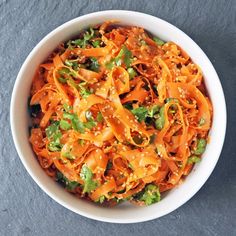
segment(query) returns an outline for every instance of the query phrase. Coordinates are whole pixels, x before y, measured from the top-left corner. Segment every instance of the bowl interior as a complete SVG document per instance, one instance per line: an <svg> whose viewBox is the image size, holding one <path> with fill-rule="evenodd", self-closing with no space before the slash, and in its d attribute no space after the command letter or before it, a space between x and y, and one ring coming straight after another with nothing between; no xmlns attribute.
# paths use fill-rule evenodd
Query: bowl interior
<svg viewBox="0 0 236 236"><path fill-rule="evenodd" d="M224 139L226 124L226 112L224 96L219 79L212 65L207 57L199 47L184 33L172 25L155 17L141 13L125 11L105 11L82 16L64 24L45 37L33 50L27 58L22 67L19 73L13 90L11 106L11 124L14 141L19 155L28 172L41 188L50 196L58 202L69 209L84 216L102 221L122 223L127 223L144 221L156 218L166 214L177 208L188 200L197 192L207 179L211 173L219 157L222 147ZM28 127L29 125L29 119L27 109L27 103L32 80L36 69L39 65L59 43L67 40L78 34L81 30L88 27L111 19L118 20L121 24L128 25L134 25L142 27L151 33L166 41L172 41L180 45L201 68L204 76L207 89L213 105L214 112L212 128L210 134L211 140L204 154L203 159L199 164L195 165L194 169L186 179L183 184L171 191L157 204L152 205L148 207L139 207L129 204L122 204L113 208L105 208L76 198L72 195L68 193L49 177L45 173L39 165L28 141L29 135Z"/></svg>

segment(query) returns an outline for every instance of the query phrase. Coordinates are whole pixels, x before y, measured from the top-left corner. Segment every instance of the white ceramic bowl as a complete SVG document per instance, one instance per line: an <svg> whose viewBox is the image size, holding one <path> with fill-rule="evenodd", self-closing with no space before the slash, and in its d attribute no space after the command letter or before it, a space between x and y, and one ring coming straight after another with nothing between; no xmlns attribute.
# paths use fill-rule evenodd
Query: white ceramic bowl
<svg viewBox="0 0 236 236"><path fill-rule="evenodd" d="M12 133L15 145L20 158L28 172L38 185L53 199L65 207L83 216L102 221L120 223L132 223L146 221L160 217L171 212L179 207L187 201L199 190L209 177L215 166L220 155L224 140L226 127L226 108L224 96L220 82L215 70L207 57L198 45L182 31L167 22L155 17L141 13L129 11L119 11L115 10L98 12L82 16L70 21L55 29L39 42L29 55L22 66L16 80L12 95L11 106L11 114L10 118ZM194 169L186 179L183 184L169 192L159 203L146 207L140 207L129 204L122 204L113 208L106 208L78 199L71 194L67 192L49 177L45 173L38 163L28 140L29 134L28 132L29 120L27 109L27 103L33 76L35 71L38 66L60 42L66 41L77 34L80 30L113 18L125 25L136 25L144 28L153 34L166 41L173 41L179 45L191 56L192 60L200 66L203 72L207 89L213 104L214 111L213 122L210 134L211 138L205 152L202 160L199 164L195 165Z"/></svg>

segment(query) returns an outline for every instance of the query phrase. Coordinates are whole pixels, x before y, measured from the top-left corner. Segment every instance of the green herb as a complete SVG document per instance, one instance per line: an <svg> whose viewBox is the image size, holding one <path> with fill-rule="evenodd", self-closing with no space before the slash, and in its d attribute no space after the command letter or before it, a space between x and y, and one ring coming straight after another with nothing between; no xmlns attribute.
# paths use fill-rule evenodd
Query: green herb
<svg viewBox="0 0 236 236"><path fill-rule="evenodd" d="M128 103L123 105L126 109L131 110L133 109L133 107L131 103Z"/></svg>
<svg viewBox="0 0 236 236"><path fill-rule="evenodd" d="M79 66L77 61L69 60L65 60L65 65L70 66L68 67L72 67L73 68L71 69L78 70L78 66Z"/></svg>
<svg viewBox="0 0 236 236"><path fill-rule="evenodd" d="M137 75L137 72L134 70L136 69L130 68L128 68L127 71L131 80L132 79Z"/></svg>
<svg viewBox="0 0 236 236"><path fill-rule="evenodd" d="M82 48L85 48L88 43L88 41L94 37L94 31L91 27L88 32L87 30L84 34L82 39L78 39L71 41L69 41L71 46L71 44L78 46Z"/></svg>
<svg viewBox="0 0 236 236"><path fill-rule="evenodd" d="M62 147L60 143L61 142L53 141L48 144L48 149L53 152L55 152L60 151Z"/></svg>
<svg viewBox="0 0 236 236"><path fill-rule="evenodd" d="M161 46L165 44L165 42L160 39L156 37L153 38L153 39L157 44Z"/></svg>
<svg viewBox="0 0 236 236"><path fill-rule="evenodd" d="M88 41L93 38L94 34L94 32L93 28L90 28L88 32L87 30L84 35L84 40Z"/></svg>
<svg viewBox="0 0 236 236"><path fill-rule="evenodd" d="M45 131L46 131L46 134L48 138L50 138L54 136L59 130L59 123L60 122L56 121L54 122L49 126L47 127Z"/></svg>
<svg viewBox="0 0 236 236"><path fill-rule="evenodd" d="M60 128L63 130L69 130L71 128L71 124L67 121L65 120L61 120L60 123Z"/></svg>
<svg viewBox="0 0 236 236"><path fill-rule="evenodd" d="M53 152L61 150L62 146L60 142L60 138L62 137L62 134L60 130L59 131L59 126L60 122L58 121L56 121L51 124L51 125L46 128L46 134L50 141L48 145L49 150Z"/></svg>
<svg viewBox="0 0 236 236"><path fill-rule="evenodd" d="M130 67L130 66L132 62L132 55L131 51L129 51L125 45L123 46L122 47L118 55L117 61L123 57L123 61L127 68Z"/></svg>
<svg viewBox="0 0 236 236"><path fill-rule="evenodd" d="M100 111L97 115L97 119L96 117L97 122L102 122L103 121L103 117L101 112Z"/></svg>
<svg viewBox="0 0 236 236"><path fill-rule="evenodd" d="M199 163L201 160L202 159L197 156L193 155L194 156L190 156L188 159L188 164Z"/></svg>
<svg viewBox="0 0 236 236"><path fill-rule="evenodd" d="M58 79L60 83L61 83L65 84L67 81L67 79L62 77L59 77Z"/></svg>
<svg viewBox="0 0 236 236"><path fill-rule="evenodd" d="M139 200L145 202L146 205L150 205L154 203L159 202L161 199L161 195L158 186L157 186L153 184L149 184L145 187L144 191L142 191L135 196L134 197L135 200Z"/></svg>
<svg viewBox="0 0 236 236"><path fill-rule="evenodd" d="M58 73L61 75L68 75L70 72L71 71L67 68L60 68L62 69L58 70Z"/></svg>
<svg viewBox="0 0 236 236"><path fill-rule="evenodd" d="M90 58L91 63L89 67L90 70L97 72L99 71L99 68L100 66L97 59L93 57Z"/></svg>
<svg viewBox="0 0 236 236"><path fill-rule="evenodd" d="M108 69L112 69L115 65L117 66L121 66L123 62L127 68L129 68L132 62L132 55L131 51L129 51L125 45L123 45L118 55L109 62L106 65L106 66Z"/></svg>
<svg viewBox="0 0 236 236"><path fill-rule="evenodd" d="M69 190L73 190L80 185L79 184L79 183L75 181L71 181L66 178L61 172L57 171L56 174L56 181L57 181L63 184L63 186L67 188Z"/></svg>
<svg viewBox="0 0 236 236"><path fill-rule="evenodd" d="M80 121L77 115L78 114L74 114L65 112L63 115L64 120L65 119L69 119L71 122L72 128L75 130L81 132L79 133L84 133L86 128L89 129L91 129L97 125L96 121L91 117L88 121L83 123L83 122Z"/></svg>
<svg viewBox="0 0 236 236"><path fill-rule="evenodd" d="M159 109L160 111L160 106L156 105L153 105L149 110L147 116L151 118L153 118L156 113L158 113Z"/></svg>
<svg viewBox="0 0 236 236"><path fill-rule="evenodd" d="M71 61L66 59L65 61L65 65L72 67L73 66L73 62L71 62Z"/></svg>
<svg viewBox="0 0 236 236"><path fill-rule="evenodd" d="M165 101L167 103L172 102L179 103L179 100L176 98L166 98Z"/></svg>
<svg viewBox="0 0 236 236"><path fill-rule="evenodd" d="M60 75L65 76L70 76L77 77L76 73L68 68L62 67L64 68L59 69L58 72Z"/></svg>
<svg viewBox="0 0 236 236"><path fill-rule="evenodd" d="M89 193L94 190L95 190L98 185L98 183L93 180L93 174L91 170L90 170L86 165L85 163L82 167L80 174L80 177L83 179L84 183L83 189L83 193Z"/></svg>
<svg viewBox="0 0 236 236"><path fill-rule="evenodd" d="M76 157L74 156L68 151L69 152L64 152L63 151L62 156L68 158L66 159L75 160Z"/></svg>
<svg viewBox="0 0 236 236"><path fill-rule="evenodd" d="M106 63L105 65L107 69L111 70L115 65L115 59L111 59L111 61Z"/></svg>
<svg viewBox="0 0 236 236"><path fill-rule="evenodd" d="M100 47L101 40L96 40L92 42L93 47L98 48Z"/></svg>
<svg viewBox="0 0 236 236"><path fill-rule="evenodd" d="M160 130L164 127L165 121L164 111L164 107L163 105L160 109L159 113L159 117L155 120L155 127L159 130Z"/></svg>
<svg viewBox="0 0 236 236"><path fill-rule="evenodd" d="M84 123L84 127L88 129L91 129L97 125L97 124L94 120L90 120L90 121Z"/></svg>
<svg viewBox="0 0 236 236"><path fill-rule="evenodd" d="M160 108L158 105L155 105L150 108L149 109L145 107L139 106L141 107L136 108L131 110L131 112L135 115L139 122L143 121L148 117L153 118L158 112Z"/></svg>
<svg viewBox="0 0 236 236"><path fill-rule="evenodd" d="M131 111L135 116L139 122L144 121L146 118L148 113L148 109L145 107L140 107L136 108L131 110Z"/></svg>
<svg viewBox="0 0 236 236"><path fill-rule="evenodd" d="M80 121L77 115L77 114L68 113L64 113L63 116L64 119L69 119L71 121L72 127L75 130L81 132L79 133L83 133L85 132L85 128L83 122Z"/></svg>
<svg viewBox="0 0 236 236"><path fill-rule="evenodd" d="M82 47L84 48L86 45L86 41L83 39L78 39L70 41L70 47L72 44L77 46Z"/></svg>
<svg viewBox="0 0 236 236"><path fill-rule="evenodd" d="M85 87L87 83L86 82L82 82L77 86L79 86L79 90L81 95L83 98L87 98L88 96L92 94L90 90L89 90Z"/></svg>
<svg viewBox="0 0 236 236"><path fill-rule="evenodd" d="M197 142L197 147L195 151L194 152L195 155L200 155L204 153L206 146L207 143L206 140L201 138L202 139L198 139Z"/></svg>

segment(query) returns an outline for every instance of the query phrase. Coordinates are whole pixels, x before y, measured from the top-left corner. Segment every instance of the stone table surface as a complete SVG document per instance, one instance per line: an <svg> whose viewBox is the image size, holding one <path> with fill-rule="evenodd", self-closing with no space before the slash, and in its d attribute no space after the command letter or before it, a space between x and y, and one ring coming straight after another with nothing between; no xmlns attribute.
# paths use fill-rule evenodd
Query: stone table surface
<svg viewBox="0 0 236 236"><path fill-rule="evenodd" d="M28 0L0 0L0 132L0 236L17 235L141 235L236 235L236 146L235 142L236 126L236 106L235 102L236 86L236 1L208 0L190 1L186 0L178 1L171 0L167 1L124 0L64 1L51 0L46 1ZM60 205L45 194L30 177L23 166L14 147L9 122L9 112L11 93L18 72L23 62L34 46L47 34L56 27L69 20L88 13L107 9L120 9L140 11L159 17L177 26L190 36L205 52L212 62L219 76L225 93L228 111L228 122L226 139L220 159L214 171L206 183L192 199L175 211L159 219L137 224L124 225L104 223L88 219L73 213Z"/></svg>

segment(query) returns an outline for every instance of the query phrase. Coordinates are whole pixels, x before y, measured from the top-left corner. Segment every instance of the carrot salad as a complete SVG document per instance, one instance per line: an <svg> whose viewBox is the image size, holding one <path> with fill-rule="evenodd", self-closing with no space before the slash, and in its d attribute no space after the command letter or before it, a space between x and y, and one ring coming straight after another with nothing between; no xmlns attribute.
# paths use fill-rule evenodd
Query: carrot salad
<svg viewBox="0 0 236 236"><path fill-rule="evenodd" d="M120 26L114 22L110 21L83 31L75 38L59 45L37 70L32 85L30 99L30 110L32 121L30 140L34 151L41 166L49 176L61 183L66 190L73 193L78 197L111 206L127 200L140 205L149 205L159 201L162 193L175 187L182 182L191 171L195 163L199 162L206 146L212 118L212 106L205 87L201 70L179 46L172 42L165 42L158 38L151 35L141 27Z"/></svg>

